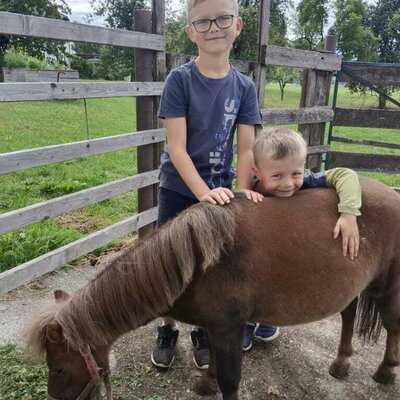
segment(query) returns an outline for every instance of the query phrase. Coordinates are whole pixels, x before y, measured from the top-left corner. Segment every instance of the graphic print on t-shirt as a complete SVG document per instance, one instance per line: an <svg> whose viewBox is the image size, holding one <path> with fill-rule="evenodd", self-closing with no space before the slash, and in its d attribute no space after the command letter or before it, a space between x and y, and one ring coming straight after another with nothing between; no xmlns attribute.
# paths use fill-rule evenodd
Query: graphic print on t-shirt
<svg viewBox="0 0 400 400"><path fill-rule="evenodd" d="M215 150L209 153L209 163L212 164L211 171L211 175L208 182L209 187L212 189L223 186L223 180L220 173L224 170L224 166L230 155L230 150L227 154L228 142L233 134L235 122L239 107L240 101L238 97L229 97L225 99L224 107L224 111L222 129L221 131L216 133L215 136L217 143Z"/></svg>

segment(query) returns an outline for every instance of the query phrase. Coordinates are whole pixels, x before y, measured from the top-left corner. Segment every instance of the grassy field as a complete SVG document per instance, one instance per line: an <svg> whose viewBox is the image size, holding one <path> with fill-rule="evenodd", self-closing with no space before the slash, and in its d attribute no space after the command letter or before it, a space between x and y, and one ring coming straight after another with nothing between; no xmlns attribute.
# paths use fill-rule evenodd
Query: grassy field
<svg viewBox="0 0 400 400"><path fill-rule="evenodd" d="M88 99L86 103L88 119L86 124L84 100L78 100L12 103L0 103L0 153L8 152L113 135L136 131L135 98L113 98L111 99ZM131 149L108 154L85 158L26 170L10 174L0 175L0 213L6 212L132 175L136 173L136 149ZM84 235L128 217L137 212L136 192L131 192L39 224L33 225L19 231L0 236L0 272L5 270L76 239ZM333 133L346 137L400 143L399 130L393 130L338 127ZM300 86L296 85L286 86L284 101L280 100L279 86L272 84L266 87L265 107L298 107L300 96ZM372 96L365 99L357 95L351 95L346 88L340 87L338 104L343 107L371 106L378 100ZM366 147L334 143L332 147L335 150L393 154L400 154L399 150ZM374 173L370 175L392 186L400 186L400 175Z"/></svg>

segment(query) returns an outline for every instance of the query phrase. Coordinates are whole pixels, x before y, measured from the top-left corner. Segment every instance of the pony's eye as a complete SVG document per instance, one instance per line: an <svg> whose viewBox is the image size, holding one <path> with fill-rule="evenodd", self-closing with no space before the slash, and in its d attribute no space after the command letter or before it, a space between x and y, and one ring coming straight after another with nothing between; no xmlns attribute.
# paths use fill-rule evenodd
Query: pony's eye
<svg viewBox="0 0 400 400"><path fill-rule="evenodd" d="M61 375L63 373L63 369L61 368L56 369L51 371L50 370L51 374L56 375Z"/></svg>

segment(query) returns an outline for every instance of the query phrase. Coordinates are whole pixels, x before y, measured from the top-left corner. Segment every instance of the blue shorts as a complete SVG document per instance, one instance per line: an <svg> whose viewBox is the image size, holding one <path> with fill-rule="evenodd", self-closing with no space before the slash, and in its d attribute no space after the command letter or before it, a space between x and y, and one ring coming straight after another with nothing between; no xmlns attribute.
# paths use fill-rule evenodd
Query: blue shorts
<svg viewBox="0 0 400 400"><path fill-rule="evenodd" d="M158 197L158 208L157 227L160 227L168 221L176 216L182 211L194 204L199 202L197 199L186 196L174 191L163 188L160 187Z"/></svg>

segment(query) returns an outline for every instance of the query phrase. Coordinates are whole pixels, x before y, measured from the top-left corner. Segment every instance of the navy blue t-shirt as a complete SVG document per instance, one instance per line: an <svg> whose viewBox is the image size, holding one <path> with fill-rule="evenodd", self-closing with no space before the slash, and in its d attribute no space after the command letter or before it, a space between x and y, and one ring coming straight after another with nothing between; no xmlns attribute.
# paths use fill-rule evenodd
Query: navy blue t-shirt
<svg viewBox="0 0 400 400"><path fill-rule="evenodd" d="M231 188L235 173L232 167L234 134L237 124L257 125L262 124L255 87L251 79L240 73L232 67L226 77L219 79L208 78L202 75L197 68L195 62L191 61L170 72L167 78L161 99L159 113L159 118L180 117L185 117L187 125L187 151L199 174L210 189L221 187ZM161 160L160 186L194 198L192 193L180 176L171 161L168 150L168 145L166 145Z"/></svg>

